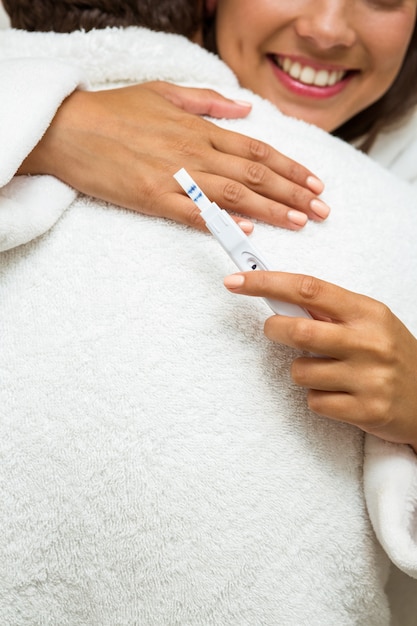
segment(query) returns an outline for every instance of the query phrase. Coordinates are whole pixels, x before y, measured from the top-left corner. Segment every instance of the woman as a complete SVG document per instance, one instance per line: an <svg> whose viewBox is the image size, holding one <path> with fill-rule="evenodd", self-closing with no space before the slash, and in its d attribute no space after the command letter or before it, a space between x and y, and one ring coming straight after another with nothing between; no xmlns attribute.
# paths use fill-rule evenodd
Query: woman
<svg viewBox="0 0 417 626"><path fill-rule="evenodd" d="M302 227L309 216L319 220L328 216L328 206L313 195L322 191L321 183L304 168L295 165L261 143L222 130L180 109L216 115L245 115L247 111L205 92L185 90L165 83L151 83L133 89L93 93L78 90L64 102L42 140L20 167L19 173L50 173L86 193L135 209L140 198L142 211L202 227L190 200L179 194L170 175L181 161L211 198L226 208L239 210L244 215L294 229ZM220 0L206 3L211 20L205 32L208 45L215 39L218 53L235 72L241 83L271 100L287 114L306 120L348 141L358 142L376 159L410 182L416 181L417 118L408 118L417 99L416 82L417 55L416 0L371 4L362 0L321 4L310 1L275 4ZM335 357L332 361L296 360L292 370L295 382L309 389L309 406L318 413L349 422L389 440L417 446L417 420L413 417L417 401L413 376L417 355L416 339L381 305L340 291L339 297L351 301L350 306L334 311L334 288L311 282L311 288L321 292L320 314L333 321L334 345L321 340L323 325L311 322L302 337L296 335L297 321L276 318L267 331L274 340ZM278 286L273 275L266 277L268 293L275 288L277 297L292 299L297 291L298 278L288 276ZM384 351L367 345L369 323L384 340ZM346 309L364 311L353 330L346 315ZM13 14L14 25L22 25L20 14ZM155 128L165 128L155 143ZM140 134L140 145L131 139L133 133ZM340 332L347 335L342 353ZM250 232L251 224L241 220L242 227ZM253 159L263 165L254 167ZM283 182L279 172L289 179Z"/></svg>
<svg viewBox="0 0 417 626"><path fill-rule="evenodd" d="M377 548L362 501L362 439L359 431L309 416L303 397L285 376L293 354L284 348L266 353L258 327L265 314L253 303L240 306L218 292L215 272L208 271L208 262L218 265L223 257L210 239L159 220L124 214L81 197L48 236L3 256L2 313L11 322L2 358L5 380L1 392L9 414L1 420L5 506L3 539L5 607L15 606L22 623L32 623L43 613L60 623L266 623L363 623L379 625L389 622L383 590L387 561ZM124 33L117 52L109 43L122 34L74 35L72 54L87 66L97 62L102 81L118 82L120 66L141 66L136 33ZM294 120L277 121L277 132L288 150L293 140L315 163L321 139L336 141L315 129L297 128ZM270 243L287 240L286 246L276 245L276 260L290 268L308 230L296 235L264 227ZM362 173L353 179L348 167L346 175L352 183L352 221L357 225L349 235L355 241L366 216L365 236L373 232L368 211L361 216L359 196L353 194L355 180L360 180L359 195L364 190ZM402 232L387 203L367 249L380 248L381 223L391 235ZM368 294L382 275L374 258L370 266L357 256ZM234 78L219 61L197 50L202 67L213 64L217 83ZM255 99L254 114L279 117L270 105ZM326 231L317 226L310 245L325 249ZM178 54L172 69L184 68L193 54ZM327 225L348 237L349 226L333 220ZM34 35L30 40L37 55L47 41ZM154 48L165 62L171 40ZM341 161L354 151L341 143L336 151ZM54 56L72 52L62 37ZM388 269L398 267L390 249L385 256ZM7 538L20 528L19 544ZM344 267L338 249L334 269ZM332 163L337 188L344 185ZM190 53L183 39L177 49ZM369 171L368 159L363 158L363 171ZM308 269L314 256L306 252ZM410 275L403 277L411 293Z"/></svg>

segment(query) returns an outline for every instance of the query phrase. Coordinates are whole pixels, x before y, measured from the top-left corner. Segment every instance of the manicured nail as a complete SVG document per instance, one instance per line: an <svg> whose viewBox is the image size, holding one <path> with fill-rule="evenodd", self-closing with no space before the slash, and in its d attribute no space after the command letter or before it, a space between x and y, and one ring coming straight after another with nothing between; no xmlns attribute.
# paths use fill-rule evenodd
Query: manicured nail
<svg viewBox="0 0 417 626"><path fill-rule="evenodd" d="M300 212L296 210L289 210L287 214L287 219L293 223L298 226L303 226L307 223L308 219L307 215L304 213Z"/></svg>
<svg viewBox="0 0 417 626"><path fill-rule="evenodd" d="M226 277L225 276L224 283L225 287L229 289L235 289L240 287L244 285L245 280L244 276L239 274L233 274Z"/></svg>
<svg viewBox="0 0 417 626"><path fill-rule="evenodd" d="M252 108L252 104L250 102L241 100L234 100L235 103L240 106L247 108Z"/></svg>
<svg viewBox="0 0 417 626"><path fill-rule="evenodd" d="M330 212L330 208L323 201L319 199L313 199L310 203L310 207L312 210L319 218L324 219L328 216Z"/></svg>
<svg viewBox="0 0 417 626"><path fill-rule="evenodd" d="M253 232L254 228L254 224L248 220L242 220L238 221L238 223L239 227L247 234L249 234Z"/></svg>
<svg viewBox="0 0 417 626"><path fill-rule="evenodd" d="M306 181L306 182L309 189L318 195L322 193L324 189L324 184L321 180L314 176L309 175Z"/></svg>

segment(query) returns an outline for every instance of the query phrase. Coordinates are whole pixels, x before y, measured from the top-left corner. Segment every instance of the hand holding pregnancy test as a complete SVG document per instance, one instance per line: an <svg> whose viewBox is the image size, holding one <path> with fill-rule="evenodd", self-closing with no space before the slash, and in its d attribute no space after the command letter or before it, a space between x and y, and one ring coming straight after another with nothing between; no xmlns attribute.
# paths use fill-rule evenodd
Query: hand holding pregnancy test
<svg viewBox="0 0 417 626"><path fill-rule="evenodd" d="M207 227L238 267L242 271L271 270L272 268L265 258L253 245L249 239L227 212L219 207L216 203L211 202L184 168L173 175L179 184L200 210ZM296 305L272 299L265 299L274 313L285 316L311 318L310 314L304 309Z"/></svg>

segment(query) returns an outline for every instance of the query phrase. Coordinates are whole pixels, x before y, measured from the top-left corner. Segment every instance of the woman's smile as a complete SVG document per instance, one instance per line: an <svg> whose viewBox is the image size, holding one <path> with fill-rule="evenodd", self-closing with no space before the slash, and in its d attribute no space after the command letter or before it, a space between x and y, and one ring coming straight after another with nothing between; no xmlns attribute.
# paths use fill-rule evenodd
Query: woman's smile
<svg viewBox="0 0 417 626"><path fill-rule="evenodd" d="M329 98L343 91L357 70L348 70L338 67L320 64L309 60L298 57L276 54L271 53L267 55L269 61L274 75L281 83L285 87L290 91L301 96L308 98Z"/></svg>
<svg viewBox="0 0 417 626"><path fill-rule="evenodd" d="M219 55L233 69L241 84L274 103L283 113L316 125L328 131L333 131L380 99L393 84L402 66L413 31L416 17L417 0L279 0L211 0L211 5L217 5L216 24L216 41Z"/></svg>

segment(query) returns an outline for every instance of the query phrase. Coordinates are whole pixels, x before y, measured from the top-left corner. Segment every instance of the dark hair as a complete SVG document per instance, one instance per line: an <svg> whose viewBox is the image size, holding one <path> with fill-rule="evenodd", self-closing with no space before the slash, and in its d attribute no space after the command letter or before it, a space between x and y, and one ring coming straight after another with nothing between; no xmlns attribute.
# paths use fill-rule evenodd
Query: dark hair
<svg viewBox="0 0 417 626"><path fill-rule="evenodd" d="M39 0L2 0L5 9L10 17L12 27L32 31L42 31L69 32L81 29L87 31L93 29L99 29L111 26L123 27L130 26L142 26L155 30L180 34L190 38L196 33L201 21L199 0Z"/></svg>
<svg viewBox="0 0 417 626"><path fill-rule="evenodd" d="M350 142L363 138L359 146L365 153L369 150L380 132L401 123L403 119L413 111L417 104L417 23L416 23L406 55L401 69L393 84L379 100L353 117L335 130L332 134L346 141ZM203 31L204 45L213 52L217 53L215 37L215 15L210 15L204 14L204 27Z"/></svg>
<svg viewBox="0 0 417 626"><path fill-rule="evenodd" d="M417 104L417 24L416 22L408 49L401 69L394 82L387 92L376 102L366 109L359 113L333 132L334 135L348 141L352 141L361 137L366 137L360 147L365 153L372 146L379 132L398 124L410 113Z"/></svg>

